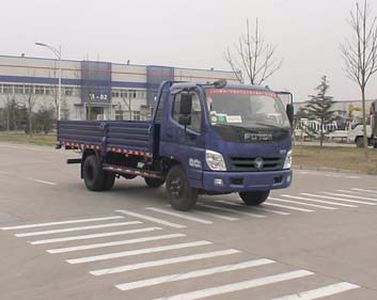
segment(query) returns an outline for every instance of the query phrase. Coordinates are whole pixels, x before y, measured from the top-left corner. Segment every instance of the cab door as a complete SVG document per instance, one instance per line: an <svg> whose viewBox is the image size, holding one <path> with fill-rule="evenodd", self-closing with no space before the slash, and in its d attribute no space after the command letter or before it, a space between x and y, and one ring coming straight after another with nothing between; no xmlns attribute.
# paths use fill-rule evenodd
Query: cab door
<svg viewBox="0 0 377 300"><path fill-rule="evenodd" d="M199 93L196 91L183 91L174 95L172 93L169 97L168 105L166 105L165 118L161 128L161 136L160 155L171 157L180 162L182 166L186 169L188 176L192 186L200 187L202 179L202 169L204 162L204 147L205 143L203 135L204 122L204 118L203 114L204 110L201 102ZM191 107L191 112L189 115L189 124L185 125L180 124L180 118L182 117L180 110L183 93L188 93L192 96Z"/></svg>

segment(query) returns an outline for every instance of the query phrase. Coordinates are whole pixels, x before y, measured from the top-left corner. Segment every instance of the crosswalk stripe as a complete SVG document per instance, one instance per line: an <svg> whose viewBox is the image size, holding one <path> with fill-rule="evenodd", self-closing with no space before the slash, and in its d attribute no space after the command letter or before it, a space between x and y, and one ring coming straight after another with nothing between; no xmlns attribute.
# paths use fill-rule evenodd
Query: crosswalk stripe
<svg viewBox="0 0 377 300"><path fill-rule="evenodd" d="M313 197L316 197L322 199L326 199L338 201L350 203L355 203L355 201L353 200L349 200L341 198L331 196L319 195L317 194L301 193L301 195ZM357 207L359 206L355 205L352 204L348 207ZM347 205L349 205L348 203Z"/></svg>
<svg viewBox="0 0 377 300"><path fill-rule="evenodd" d="M208 225L213 224L213 222L208 220L206 220L199 218L187 215L188 214L183 214L167 210L163 209L156 208L152 207L146 207L146 209L152 211L167 215L172 216L199 223Z"/></svg>
<svg viewBox="0 0 377 300"><path fill-rule="evenodd" d="M299 196L287 195L283 194L285 195L280 195L287 198L300 200L312 202L319 203L327 204L332 205L346 207L356 207L353 205L342 203L341 203L330 201L316 199Z"/></svg>
<svg viewBox="0 0 377 300"><path fill-rule="evenodd" d="M96 218L86 219L82 219L70 220L57 222L53 222L34 224L16 226L4 227L0 229L2 230L10 230L27 229L41 227L58 225L62 225L79 223L90 222L103 221L119 219L123 219L125 217L121 216L113 216L109 217Z"/></svg>
<svg viewBox="0 0 377 300"><path fill-rule="evenodd" d="M252 209L257 211L264 212L268 212L280 215L284 215L285 216L290 215L290 213L284 212L278 210L270 209L262 207L258 207L254 206L256 207L252 207ZM217 202L226 204L244 209L248 207L244 205L232 202L223 200L218 200Z"/></svg>
<svg viewBox="0 0 377 300"><path fill-rule="evenodd" d="M333 210L337 210L337 208L333 207L326 206L314 204L307 203L296 201L283 199L271 197L269 197L269 200L277 201L280 202L296 204L306 206L318 208L322 209Z"/></svg>
<svg viewBox="0 0 377 300"><path fill-rule="evenodd" d="M127 215L142 219L157 223L158 224L179 229L186 228L186 226L184 225L179 224L170 222L160 219L142 214L137 213L127 210L116 210L115 212L121 213Z"/></svg>
<svg viewBox="0 0 377 300"><path fill-rule="evenodd" d="M239 220L239 218L231 217L218 214L212 212L204 211L200 211L196 210L194 211L200 215L207 216L209 216L225 220L230 221L235 221ZM196 204L196 207L201 207L200 204Z"/></svg>
<svg viewBox="0 0 377 300"><path fill-rule="evenodd" d="M294 300L298 299L303 300L310 300L330 296L341 293L351 290L355 289L360 288L360 286L346 282L340 282L342 283L338 283L322 287L315 289L302 292L297 294L293 294L273 299L274 300Z"/></svg>
<svg viewBox="0 0 377 300"><path fill-rule="evenodd" d="M16 237L27 237L41 235L45 235L58 233L62 233L78 231L88 230L104 228L118 227L121 226L133 225L142 224L142 222L138 221L132 221L128 222L124 222L112 223L96 225L88 226L76 227L61 229L44 231L32 232L25 233L15 234Z"/></svg>
<svg viewBox="0 0 377 300"><path fill-rule="evenodd" d="M105 243L99 243L95 244L83 245L71 247L62 248L50 249L46 251L49 253L63 253L83 250L94 249L109 247L117 246L122 245L126 245L146 242L153 241L170 239L175 238L185 237L187 235L183 234L171 234L167 235L163 235L155 236L140 238L124 240Z"/></svg>
<svg viewBox="0 0 377 300"><path fill-rule="evenodd" d="M335 191L340 192L354 195L359 196L364 196L366 195L365 192L356 191L350 190L345 190L339 189ZM375 196L373 195L369 195L371 194L367 195L368 197L371 196ZM377 198L372 198L376 200L377 200Z"/></svg>
<svg viewBox="0 0 377 300"><path fill-rule="evenodd" d="M352 188L352 190L364 192L370 193L377 194L377 190L364 189L356 188Z"/></svg>
<svg viewBox="0 0 377 300"><path fill-rule="evenodd" d="M237 213L237 214L251 217L258 218L264 218L267 216L251 213L247 212L238 210L233 208L221 207L211 204L212 205L200 203L202 204L199 204L204 207L220 211L231 213ZM217 200L216 202L218 202Z"/></svg>
<svg viewBox="0 0 377 300"><path fill-rule="evenodd" d="M368 197L360 196L351 195L345 194L333 193L327 192L323 192L324 194L336 196L349 198L353 199L357 199L371 201L377 202L377 199ZM372 205L377 205L377 203L373 203L369 202L357 201L361 204Z"/></svg>
<svg viewBox="0 0 377 300"><path fill-rule="evenodd" d="M173 296L160 298L159 300L165 299L174 300L191 300L220 295L224 294L243 290L257 287L280 282L296 279L312 275L315 273L305 270L298 270L295 271L268 276L250 280L209 288L176 295Z"/></svg>
<svg viewBox="0 0 377 300"><path fill-rule="evenodd" d="M161 284L165 283L178 281L201 277L206 276L227 272L245 269L275 263L275 261L267 259L259 259L257 260L252 260L234 264L232 264L193 271L185 273L178 273L165 276L156 277L143 280L120 284L115 285L117 288L123 291L129 290Z"/></svg>
<svg viewBox="0 0 377 300"><path fill-rule="evenodd" d="M274 203L264 203L263 205L271 206L275 207L288 209L302 212L306 212L310 213L315 211L313 210L307 209L296 207L285 205L278 204Z"/></svg>
<svg viewBox="0 0 377 300"><path fill-rule="evenodd" d="M106 260L125 257L134 256L143 254L147 254L161 252L180 249L195 247L204 246L212 244L213 243L209 241L202 240L193 242L174 244L170 245L139 249L135 250L131 250L113 253L109 253L100 255L84 257L65 260L71 264L77 264L97 261Z"/></svg>
<svg viewBox="0 0 377 300"><path fill-rule="evenodd" d="M162 230L162 228L158 227L146 227L148 228L135 229L122 231L108 232L94 234L75 236L64 237L60 238L56 238L41 240L33 241L29 243L33 245L38 245L54 243L70 241L82 240L99 238L106 237L124 235L141 233L150 232L158 230Z"/></svg>
<svg viewBox="0 0 377 300"><path fill-rule="evenodd" d="M241 251L234 249L226 249L228 250L215 251L211 252L199 253L191 255L174 257L170 258L151 261L141 262L143 263L130 264L111 268L95 270L88 272L95 276L100 276L105 275L125 272L154 267L162 266L193 261L212 258L223 256L231 255L241 253Z"/></svg>

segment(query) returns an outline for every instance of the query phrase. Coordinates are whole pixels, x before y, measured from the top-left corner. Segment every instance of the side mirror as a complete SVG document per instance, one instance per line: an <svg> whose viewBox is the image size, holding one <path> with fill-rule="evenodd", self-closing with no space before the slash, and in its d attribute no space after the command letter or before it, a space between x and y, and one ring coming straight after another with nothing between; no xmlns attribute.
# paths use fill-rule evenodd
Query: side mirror
<svg viewBox="0 0 377 300"><path fill-rule="evenodd" d="M191 125L191 116L189 115L181 115L178 120L178 122L179 124L184 126L186 127Z"/></svg>
<svg viewBox="0 0 377 300"><path fill-rule="evenodd" d="M180 115L186 116L191 114L192 108L192 94L186 93L182 93L181 96L180 107L179 111Z"/></svg>
<svg viewBox="0 0 377 300"><path fill-rule="evenodd" d="M292 104L287 104L286 109L286 111L289 121L291 125L292 126L293 126L294 116L294 108Z"/></svg>

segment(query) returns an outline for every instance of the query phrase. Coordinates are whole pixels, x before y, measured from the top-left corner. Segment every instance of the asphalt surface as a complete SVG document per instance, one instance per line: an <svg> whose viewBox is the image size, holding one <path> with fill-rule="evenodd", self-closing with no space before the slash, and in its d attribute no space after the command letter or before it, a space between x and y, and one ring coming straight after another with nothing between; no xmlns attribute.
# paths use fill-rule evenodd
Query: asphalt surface
<svg viewBox="0 0 377 300"><path fill-rule="evenodd" d="M0 143L0 299L157 299L161 298L184 299L272 299L290 296L286 299L377 299L377 177L350 173L334 173L299 170L295 171L294 182L290 189L273 192L269 200L259 208L244 207L237 195L202 197L194 210L187 213L174 211L168 206L164 188L153 190L147 188L142 179L118 180L112 191L101 193L88 192L79 177L79 165L65 165L65 158L76 156L72 152L34 146Z"/></svg>

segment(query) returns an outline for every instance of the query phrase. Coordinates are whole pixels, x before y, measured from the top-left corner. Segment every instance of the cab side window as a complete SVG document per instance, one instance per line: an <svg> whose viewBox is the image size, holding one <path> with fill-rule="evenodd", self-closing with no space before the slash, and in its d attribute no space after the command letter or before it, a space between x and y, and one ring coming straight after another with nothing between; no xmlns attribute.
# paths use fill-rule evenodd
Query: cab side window
<svg viewBox="0 0 377 300"><path fill-rule="evenodd" d="M192 98L191 122L191 124L186 127L196 132L201 132L201 107L200 103L199 96L195 93ZM175 96L173 108L173 119L177 122L179 121L180 113L179 115L180 109L181 93Z"/></svg>

